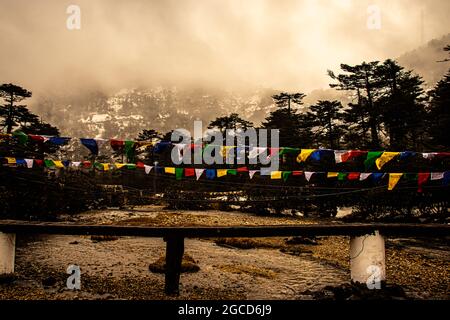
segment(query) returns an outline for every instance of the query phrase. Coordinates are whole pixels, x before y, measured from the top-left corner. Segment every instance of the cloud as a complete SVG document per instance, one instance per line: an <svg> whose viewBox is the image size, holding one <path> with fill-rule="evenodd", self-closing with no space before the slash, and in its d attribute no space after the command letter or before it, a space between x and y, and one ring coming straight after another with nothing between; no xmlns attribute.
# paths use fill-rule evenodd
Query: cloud
<svg viewBox="0 0 450 320"><path fill-rule="evenodd" d="M328 85L326 69L338 69L340 62L357 63L366 60L396 57L430 39L448 32L450 25L447 15L450 10L450 2L446 0L430 0L425 3L420 0L327 0L287 0L283 1L253 0L175 0L157 1L140 0L122 1L100 0L77 0L67 1L49 0L33 1L3 1L0 13L0 82L15 82L37 92L66 90L70 92L86 88L116 90L125 87L161 85L229 87L264 86L280 89L307 91ZM66 29L67 8L71 3L81 7L81 30L70 31ZM368 30L366 25L368 4L376 4L381 8L382 30ZM421 20L422 11L424 16L423 31Z"/></svg>

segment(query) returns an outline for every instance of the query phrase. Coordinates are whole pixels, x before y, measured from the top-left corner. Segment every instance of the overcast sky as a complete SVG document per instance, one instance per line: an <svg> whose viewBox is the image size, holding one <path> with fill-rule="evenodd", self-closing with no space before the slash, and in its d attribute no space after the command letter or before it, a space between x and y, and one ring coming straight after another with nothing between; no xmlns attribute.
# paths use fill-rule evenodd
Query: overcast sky
<svg viewBox="0 0 450 320"><path fill-rule="evenodd" d="M98 89L116 89L126 87L158 85L259 86L271 87L277 89L308 91L320 87L327 87L329 80L326 75L326 69L337 69L340 62L351 63L397 56L420 45L424 41L450 33L450 0L244 0L116 0L32 0L0 0L0 83L11 82L20 84L35 92L42 92L48 88L74 91L87 86ZM81 7L81 30L67 30L67 8L71 3ZM381 11L381 30L371 30L367 28L368 8L372 4L378 5ZM423 15L423 34L421 19L422 11Z"/></svg>

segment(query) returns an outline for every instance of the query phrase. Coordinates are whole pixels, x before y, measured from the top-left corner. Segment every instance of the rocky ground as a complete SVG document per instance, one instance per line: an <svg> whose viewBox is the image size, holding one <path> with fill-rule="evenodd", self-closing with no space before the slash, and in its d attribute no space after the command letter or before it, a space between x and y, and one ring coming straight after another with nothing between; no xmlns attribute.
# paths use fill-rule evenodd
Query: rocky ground
<svg viewBox="0 0 450 320"><path fill-rule="evenodd" d="M163 266L165 245L162 239L127 237L89 237L54 235L40 235L18 239L16 257L16 273L14 277L0 278L0 299L237 299L284 299L369 298L372 293L353 288L349 283L348 241L347 237L323 237L312 239L298 238L224 239L186 240L186 269L181 278L180 297L168 297L163 294L164 283ZM386 245L388 283L390 287L389 295L396 298L431 299L450 299L450 290L448 241L444 239L388 239ZM154 206L126 210L107 210L90 212L73 216L61 216L61 220L82 223L93 223L139 225L250 225L317 223L312 219L293 217L259 217L237 212L205 211L173 211ZM81 290L73 291L66 288L66 269L71 263L81 267Z"/></svg>

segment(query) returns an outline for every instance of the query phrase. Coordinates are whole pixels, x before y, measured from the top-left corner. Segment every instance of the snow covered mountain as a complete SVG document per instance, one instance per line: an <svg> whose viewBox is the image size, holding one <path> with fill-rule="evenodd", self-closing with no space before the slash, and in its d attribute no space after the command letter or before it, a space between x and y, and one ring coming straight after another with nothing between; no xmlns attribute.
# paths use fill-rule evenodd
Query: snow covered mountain
<svg viewBox="0 0 450 320"><path fill-rule="evenodd" d="M149 89L124 89L110 96L97 92L81 95L41 98L30 108L36 113L42 116L43 120L59 127L62 135L78 137L114 137L126 139L133 139L144 129L153 129L163 133L167 132L175 128L185 128L190 130L194 120L203 120L205 129L209 122L217 117L235 112L258 125L274 107L271 96L276 92L270 89L259 89L251 91L235 91L196 89L185 90L176 88L169 88L158 87Z"/></svg>

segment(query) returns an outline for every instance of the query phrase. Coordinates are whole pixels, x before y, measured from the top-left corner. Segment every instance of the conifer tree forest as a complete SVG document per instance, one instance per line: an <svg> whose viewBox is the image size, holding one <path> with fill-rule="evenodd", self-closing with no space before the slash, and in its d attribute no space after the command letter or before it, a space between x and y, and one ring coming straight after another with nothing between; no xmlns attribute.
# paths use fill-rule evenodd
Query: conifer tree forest
<svg viewBox="0 0 450 320"><path fill-rule="evenodd" d="M330 149L337 150L347 149L377 151L410 151L423 152L450 151L450 136L447 131L450 126L450 71L430 90L425 88L423 79L412 70L408 70L395 61L388 59L384 61L373 61L352 65L342 63L339 70L328 70L330 88L345 92L351 99L349 104L336 100L320 100L306 107L303 102L306 95L300 89L296 92L281 92L272 96L275 108L257 128L279 129L280 146L295 148ZM312 189L288 179L278 188L261 187L263 180L259 178L236 185L225 176L223 184L207 185L185 180L175 181L157 175L150 179L136 171L114 172L101 176L94 170L83 172L26 171L2 166L0 173L2 185L0 214L6 217L12 216L21 218L82 210L103 206L123 204L124 199L108 196L99 186L99 176L102 180L100 184L124 185L128 190L127 203L147 201L156 201L151 196L159 192L171 199L176 198L203 199L212 191L229 191L227 204L218 204L221 209L230 209L230 204L244 193L249 200L241 209L261 214L280 213L286 210L301 210L306 214L335 215L338 206L351 206L354 210L353 218L362 219L445 219L448 208L448 188L429 189L419 194L413 187L391 192L380 192L375 188L363 193L338 193L334 196L320 197L323 193L338 189L342 182L323 182L320 188ZM7 157L33 158L60 157L63 146L29 139L29 135L60 136L58 128L42 120L28 109L26 102L33 93L15 84L0 84L0 124L3 136L12 135L16 139L0 139L0 156L5 164ZM112 157L151 164L170 165L170 152L156 153L150 145L139 148L114 150ZM219 116L208 125L211 130L244 129L256 126L236 113ZM332 168L332 161L325 155L322 159L299 165L287 150L282 156L281 169L298 166L299 170L319 171ZM419 172L426 167L430 170L430 165L417 160L401 164L391 163L386 166L387 171ZM146 141L154 139L170 139L170 133L159 132L152 128L143 128L136 141ZM176 202L171 201L170 206L177 208L209 208L215 204ZM356 159L346 164L348 172L367 170L369 165ZM437 159L431 163L431 169L438 171L448 169L448 159ZM262 202L257 200L262 196L278 198L283 201ZM450 63L448 59L435 63ZM450 46L443 49L450 54ZM185 190L196 191L186 194ZM241 193L234 195L237 190Z"/></svg>

